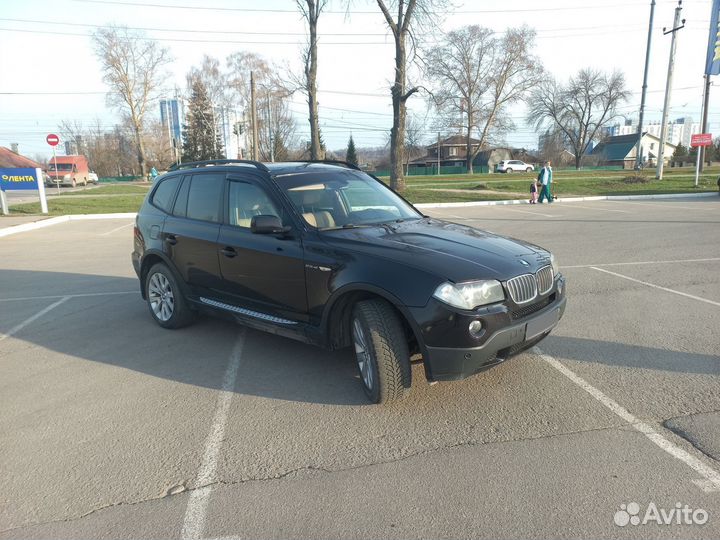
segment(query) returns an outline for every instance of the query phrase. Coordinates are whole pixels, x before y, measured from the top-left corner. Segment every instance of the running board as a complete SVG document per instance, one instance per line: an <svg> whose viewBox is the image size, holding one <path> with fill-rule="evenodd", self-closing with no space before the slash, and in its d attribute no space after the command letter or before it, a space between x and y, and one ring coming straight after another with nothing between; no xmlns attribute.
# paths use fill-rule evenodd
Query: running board
<svg viewBox="0 0 720 540"><path fill-rule="evenodd" d="M290 325L297 325L296 321L289 320L266 314L227 304L202 297L200 297L200 303L213 307L225 310L234 313L255 318L256 319L277 324Z"/></svg>

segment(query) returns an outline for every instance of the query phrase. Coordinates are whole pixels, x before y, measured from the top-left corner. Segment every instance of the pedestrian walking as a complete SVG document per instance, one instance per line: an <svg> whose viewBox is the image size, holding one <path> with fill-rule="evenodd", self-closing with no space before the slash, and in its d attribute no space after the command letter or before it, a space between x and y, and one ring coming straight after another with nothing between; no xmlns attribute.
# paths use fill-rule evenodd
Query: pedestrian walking
<svg viewBox="0 0 720 540"><path fill-rule="evenodd" d="M530 186L530 194L531 192L530 204L535 204L537 203L538 193L538 184L537 179L533 179L533 180Z"/></svg>
<svg viewBox="0 0 720 540"><path fill-rule="evenodd" d="M154 182L156 178L159 174L155 167L152 167L149 174L151 182L154 183Z"/></svg>
<svg viewBox="0 0 720 540"><path fill-rule="evenodd" d="M553 196L551 191L552 187L552 170L550 161L546 161L543 168L540 171L538 175L538 180L540 184L541 188L539 196L539 203L542 204L544 199L547 199L548 203L553 203Z"/></svg>
<svg viewBox="0 0 720 540"><path fill-rule="evenodd" d="M720 175L717 180L718 189L718 193L720 196Z"/></svg>

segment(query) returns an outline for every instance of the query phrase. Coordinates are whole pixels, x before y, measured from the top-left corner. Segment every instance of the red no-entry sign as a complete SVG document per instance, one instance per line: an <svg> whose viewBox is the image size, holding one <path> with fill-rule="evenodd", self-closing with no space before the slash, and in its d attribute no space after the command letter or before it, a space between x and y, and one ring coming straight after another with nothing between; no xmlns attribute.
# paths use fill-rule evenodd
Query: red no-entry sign
<svg viewBox="0 0 720 540"><path fill-rule="evenodd" d="M55 146L59 144L60 140L58 135L54 134L48 134L46 138L47 143L51 146Z"/></svg>

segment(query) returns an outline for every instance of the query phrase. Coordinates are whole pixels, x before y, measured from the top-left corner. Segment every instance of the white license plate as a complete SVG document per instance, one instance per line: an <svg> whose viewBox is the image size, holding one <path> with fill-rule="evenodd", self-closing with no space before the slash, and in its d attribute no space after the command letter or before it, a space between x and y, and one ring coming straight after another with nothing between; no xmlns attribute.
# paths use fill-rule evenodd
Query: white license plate
<svg viewBox="0 0 720 540"><path fill-rule="evenodd" d="M527 323L525 341L529 340L553 328L559 319L559 309L554 309Z"/></svg>

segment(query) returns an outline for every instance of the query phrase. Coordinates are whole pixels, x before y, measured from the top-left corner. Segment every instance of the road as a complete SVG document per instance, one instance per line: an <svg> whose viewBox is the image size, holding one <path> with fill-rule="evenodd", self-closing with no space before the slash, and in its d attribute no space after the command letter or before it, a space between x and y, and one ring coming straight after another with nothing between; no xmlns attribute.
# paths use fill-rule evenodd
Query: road
<svg viewBox="0 0 720 540"><path fill-rule="evenodd" d="M4 485L0 497L0 538L718 538L720 527L720 198L647 201L607 201L426 210L435 216L535 242L555 251L568 282L568 308L559 326L539 347L465 381L427 385L420 365L413 368L413 389L406 400L388 407L367 404L349 351L331 353L208 317L183 330L165 331L152 323L130 264L132 220L74 221L0 239L0 465ZM641 523L649 508L671 510L687 507L694 523ZM616 525L636 516L641 524Z"/></svg>

